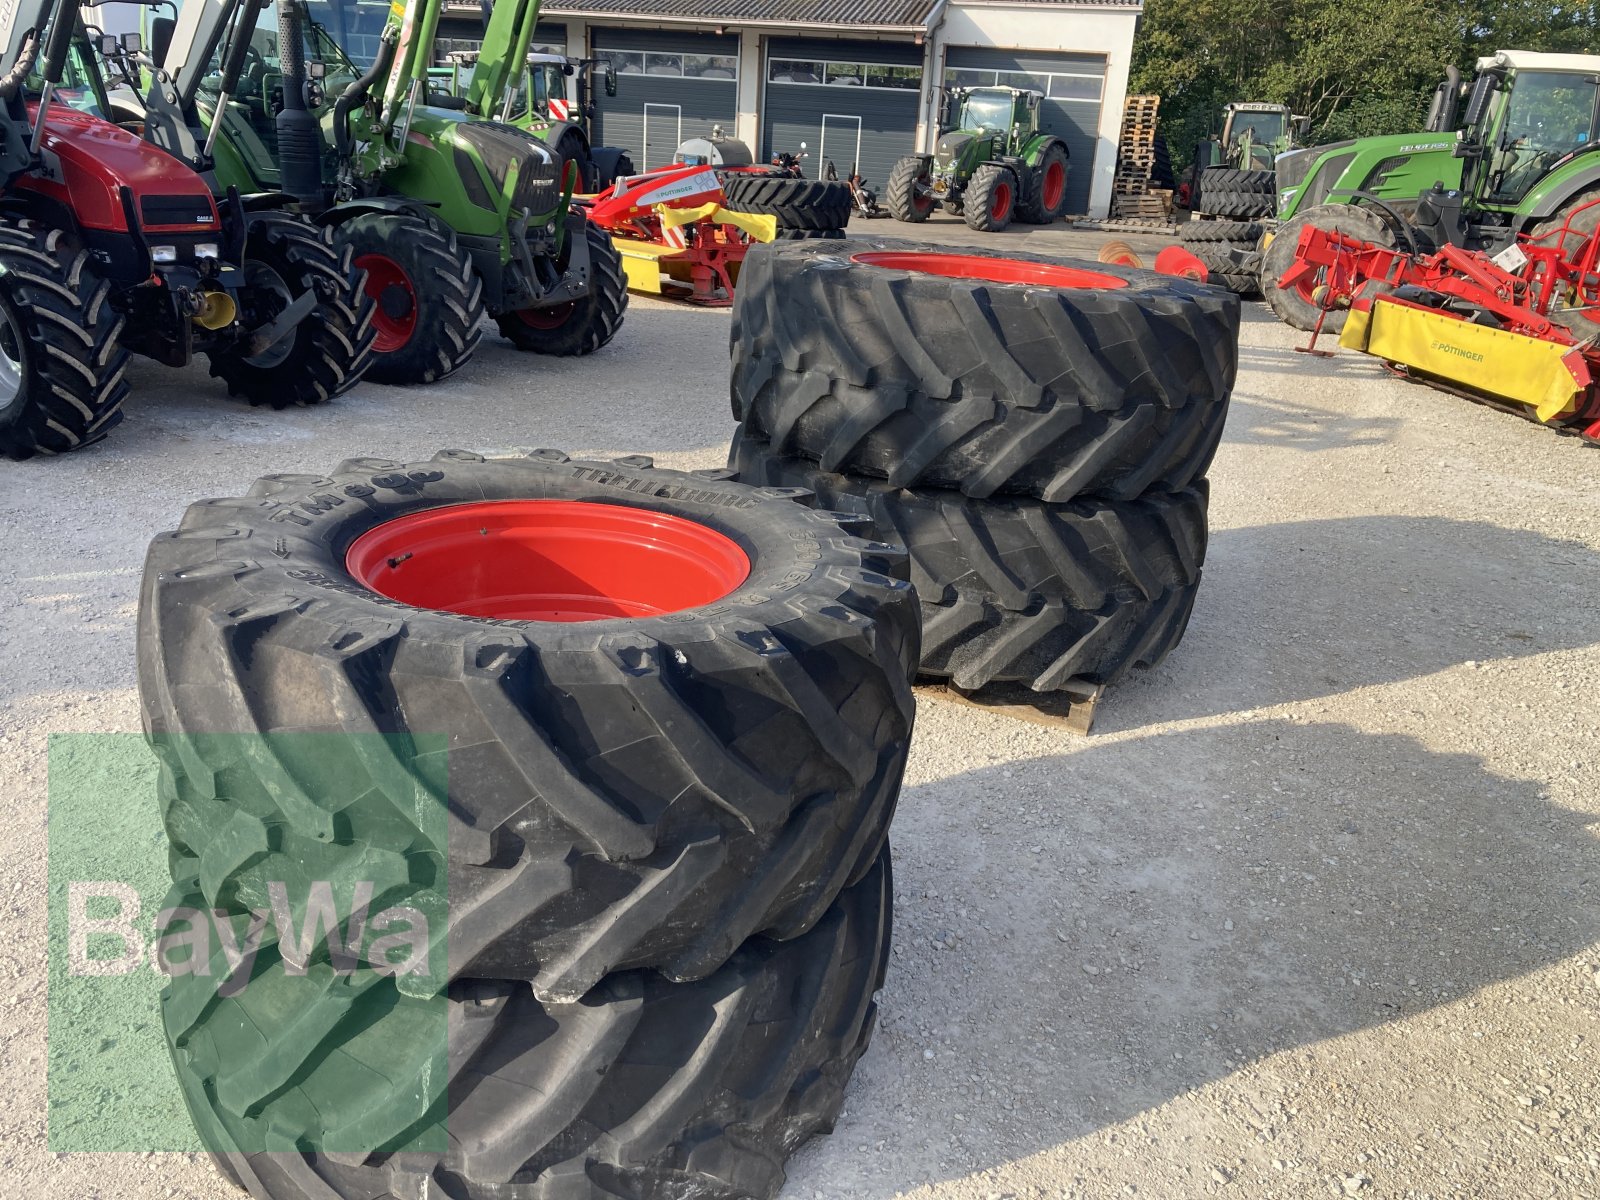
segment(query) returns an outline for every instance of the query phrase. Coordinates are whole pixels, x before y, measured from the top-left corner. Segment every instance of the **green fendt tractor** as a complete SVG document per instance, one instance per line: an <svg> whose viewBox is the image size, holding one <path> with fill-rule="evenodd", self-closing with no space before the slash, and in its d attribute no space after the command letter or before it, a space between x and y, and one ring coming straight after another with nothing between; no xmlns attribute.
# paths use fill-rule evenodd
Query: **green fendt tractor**
<svg viewBox="0 0 1600 1200"><path fill-rule="evenodd" d="M1067 200L1068 149L1061 139L1039 129L1041 92L1004 87L947 88L944 113L956 109L954 126L941 134L934 154L903 156L892 169L886 187L887 208L896 219L907 222L924 222L937 206L962 215L973 230L1003 231L1015 218L1029 224L1047 224L1062 216Z"/></svg>
<svg viewBox="0 0 1600 1200"><path fill-rule="evenodd" d="M1274 165L1277 155L1292 148L1310 120L1296 116L1284 105L1259 102L1236 102L1223 107L1220 134L1196 144L1189 206L1194 213L1236 220L1248 220L1273 214L1275 185Z"/></svg>
<svg viewBox="0 0 1600 1200"><path fill-rule="evenodd" d="M521 129L473 117L458 99L429 91L427 71L439 16L439 0L399 0L389 7L285 0L187 0L176 21L153 21L156 58L164 65L146 99L145 135L187 162L209 150L219 182L245 193L287 194L298 209L333 227L337 241L351 247L378 307L376 355L367 377L389 383L429 382L450 374L471 358L485 310L517 348L559 355L586 354L609 342L621 323L627 298L620 258L606 233L588 224L568 203L577 180L549 149ZM359 68L344 47L376 46L374 61Z"/></svg>
<svg viewBox="0 0 1600 1200"><path fill-rule="evenodd" d="M1276 163L1280 223L1263 255L1261 280L1267 300L1282 319L1299 328L1311 329L1320 315L1313 278L1292 290L1279 290L1275 284L1293 260L1301 230L1308 224L1393 246L1399 221L1405 221L1427 246L1453 244L1495 253L1512 244L1519 233L1548 234L1560 229L1574 211L1600 197L1600 56L1504 51L1479 60L1474 81L1465 87L1454 68L1436 91L1426 131L1335 143L1284 154ZM1600 206L1579 214L1572 228L1584 234L1600 220ZM1344 314L1330 313L1324 328L1337 329Z"/></svg>

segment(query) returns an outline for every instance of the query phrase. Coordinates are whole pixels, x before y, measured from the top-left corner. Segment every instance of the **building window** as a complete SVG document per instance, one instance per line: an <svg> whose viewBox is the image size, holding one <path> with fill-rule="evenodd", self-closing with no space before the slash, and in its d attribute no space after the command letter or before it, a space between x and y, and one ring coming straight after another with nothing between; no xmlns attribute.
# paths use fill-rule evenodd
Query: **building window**
<svg viewBox="0 0 1600 1200"><path fill-rule="evenodd" d="M1097 103L1102 99L1103 77L1095 75L1051 72L1029 72L963 68L946 68L945 86L966 88L997 86L1036 91L1053 100Z"/></svg>
<svg viewBox="0 0 1600 1200"><path fill-rule="evenodd" d="M917 66L900 66L885 64L802 60L772 59L768 61L768 79L769 83L859 87L898 90L919 90L923 71Z"/></svg>
<svg viewBox="0 0 1600 1200"><path fill-rule="evenodd" d="M601 49L596 52L598 57L611 61L618 74L731 81L737 79L737 57L732 55L707 55L654 52L636 52Z"/></svg>

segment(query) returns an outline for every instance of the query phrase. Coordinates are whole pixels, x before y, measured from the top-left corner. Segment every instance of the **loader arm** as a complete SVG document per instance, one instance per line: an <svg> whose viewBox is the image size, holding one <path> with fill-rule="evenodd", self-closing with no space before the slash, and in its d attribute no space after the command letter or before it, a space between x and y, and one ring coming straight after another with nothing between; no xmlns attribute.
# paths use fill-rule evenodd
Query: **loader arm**
<svg viewBox="0 0 1600 1200"><path fill-rule="evenodd" d="M393 64L384 82L380 98L379 125L386 133L396 128L415 88L426 88L443 0L398 0L391 4L384 36L394 38L396 47Z"/></svg>
<svg viewBox="0 0 1600 1200"><path fill-rule="evenodd" d="M467 92L467 110L480 118L497 119L502 102L526 69L527 55L540 10L540 0L502 0L494 5Z"/></svg>

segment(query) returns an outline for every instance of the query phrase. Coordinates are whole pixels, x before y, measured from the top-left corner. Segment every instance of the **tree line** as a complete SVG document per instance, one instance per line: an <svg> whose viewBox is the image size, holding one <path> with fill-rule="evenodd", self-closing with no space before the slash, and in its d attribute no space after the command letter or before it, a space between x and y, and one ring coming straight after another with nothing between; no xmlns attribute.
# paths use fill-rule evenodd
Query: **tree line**
<svg viewBox="0 0 1600 1200"><path fill-rule="evenodd" d="M1295 0L1146 0L1133 52L1130 92L1161 95L1160 126L1176 165L1188 164L1197 142L1213 132L1221 106L1233 100L1283 103L1312 120L1309 143L1422 129L1433 90L1451 63L1468 75L1477 57L1502 49L1600 53L1600 0Z"/></svg>

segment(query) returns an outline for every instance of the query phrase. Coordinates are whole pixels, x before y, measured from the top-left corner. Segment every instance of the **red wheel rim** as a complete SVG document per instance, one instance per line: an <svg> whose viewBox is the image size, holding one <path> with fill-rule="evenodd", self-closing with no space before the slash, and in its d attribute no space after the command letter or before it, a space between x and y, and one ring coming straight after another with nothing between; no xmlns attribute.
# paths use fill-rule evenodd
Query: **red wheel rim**
<svg viewBox="0 0 1600 1200"><path fill-rule="evenodd" d="M369 253L354 258L354 265L368 272L364 291L377 304L372 324L376 333L374 348L379 353L393 352L405 346L414 334L418 318L418 308L415 291L408 274L398 262L383 254Z"/></svg>
<svg viewBox="0 0 1600 1200"><path fill-rule="evenodd" d="M852 261L887 269L908 271L951 278L981 280L998 283L1059 288L1095 288L1114 289L1128 287L1128 281L1108 274L1083 268L983 256L895 251L871 251L852 255Z"/></svg>
<svg viewBox="0 0 1600 1200"><path fill-rule="evenodd" d="M530 328L541 330L553 330L563 327L570 319L575 307L575 302L570 301L541 308L517 310L516 314L522 324Z"/></svg>
<svg viewBox="0 0 1600 1200"><path fill-rule="evenodd" d="M991 204L991 217L996 220L1004 219L1010 212L1012 205L1012 187L1007 183L1000 183L994 188Z"/></svg>
<svg viewBox="0 0 1600 1200"><path fill-rule="evenodd" d="M710 604L734 591L750 574L750 557L728 537L694 521L646 509L593 502L550 500L509 500L457 504L422 511L378 525L358 538L346 553L346 566L355 579L378 594L411 606L474 617L530 621L568 622L654 616Z"/></svg>
<svg viewBox="0 0 1600 1200"><path fill-rule="evenodd" d="M1051 161L1045 169L1042 192L1042 202L1046 212L1053 212L1063 201L1066 184L1066 166L1058 161Z"/></svg>

